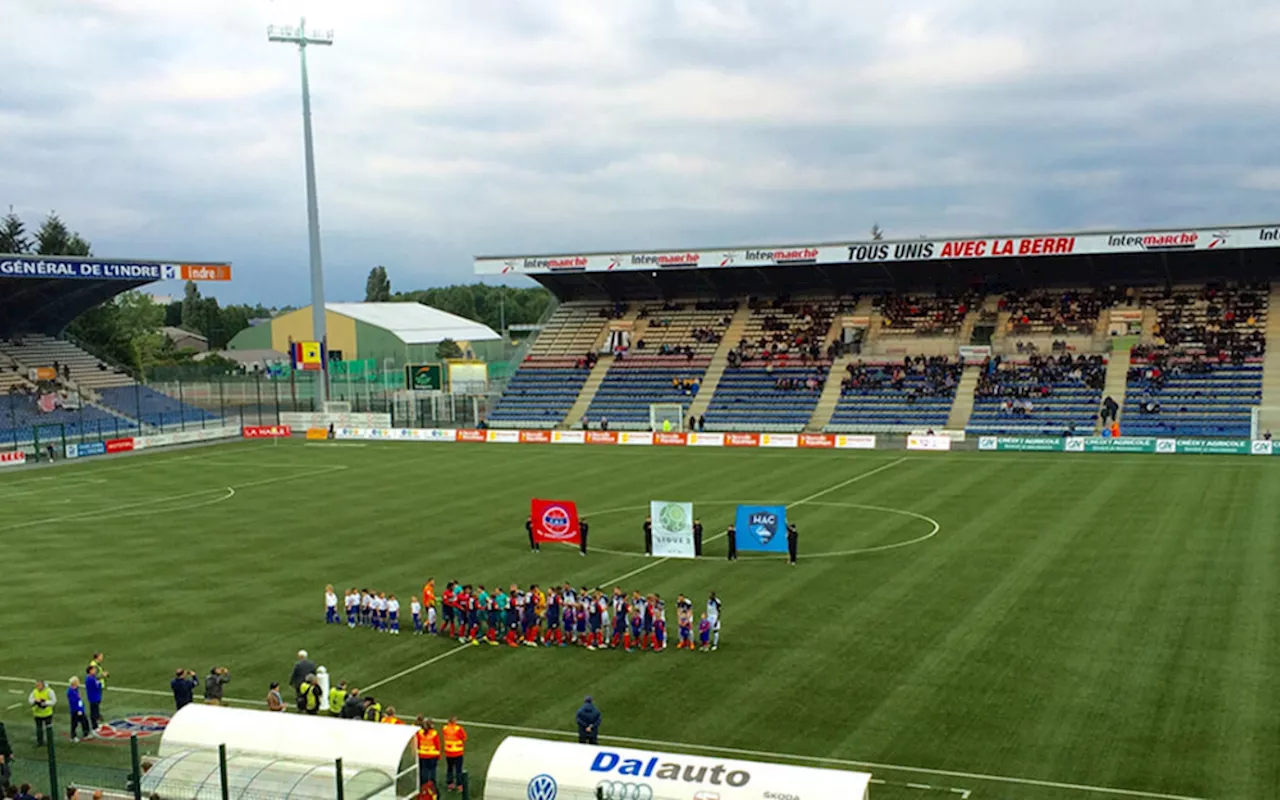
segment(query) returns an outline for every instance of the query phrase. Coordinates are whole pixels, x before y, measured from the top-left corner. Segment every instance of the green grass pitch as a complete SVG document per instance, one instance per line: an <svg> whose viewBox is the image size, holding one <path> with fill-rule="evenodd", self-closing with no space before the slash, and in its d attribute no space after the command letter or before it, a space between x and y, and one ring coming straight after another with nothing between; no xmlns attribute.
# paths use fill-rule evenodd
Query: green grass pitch
<svg viewBox="0 0 1280 800"><path fill-rule="evenodd" d="M4 598L0 611L0 711L19 754L19 775L41 778L21 677L61 680L82 671L91 650L105 650L110 673L107 715L172 708L165 695L174 667L230 666L228 694L259 705L271 680L286 680L294 651L303 646L332 672L402 710L470 721L469 769L482 779L488 755L505 734L523 729L567 731L583 694L594 694L605 715L603 734L681 750L709 746L826 759L812 764L867 769L888 783L873 787L874 798L978 798L1275 797L1280 786L1280 623L1280 458L787 451L545 446L240 442L0 475L0 542ZM482 583L572 582L688 595L699 609L711 589L724 600L722 647L715 653L632 654L561 649L457 648L457 643L402 634L399 638L323 625L322 586L373 586L408 598L428 576ZM708 543L708 558L695 562L638 558L644 510L651 499L692 500L710 535L723 531L737 502L787 502L801 532L801 563L793 569L778 560L723 561L723 539ZM532 496L574 499L591 523L595 552L585 559L567 546L529 553L522 525ZM124 767L127 748L63 741L63 762Z"/></svg>

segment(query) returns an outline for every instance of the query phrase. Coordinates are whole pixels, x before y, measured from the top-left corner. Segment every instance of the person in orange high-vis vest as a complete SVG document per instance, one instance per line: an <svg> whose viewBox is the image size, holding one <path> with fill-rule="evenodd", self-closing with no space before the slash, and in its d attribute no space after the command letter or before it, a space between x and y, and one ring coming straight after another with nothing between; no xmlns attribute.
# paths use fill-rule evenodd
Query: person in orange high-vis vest
<svg viewBox="0 0 1280 800"><path fill-rule="evenodd" d="M444 754L446 759L448 788L452 790L460 790L462 782L463 760L467 735L462 726L458 724L456 717L451 716L448 722L443 728Z"/></svg>
<svg viewBox="0 0 1280 800"><path fill-rule="evenodd" d="M419 729L416 734L416 745L418 761L420 787L425 787L429 784L433 793L436 789L437 771L439 758L441 754L441 744L440 733L435 729L431 720L419 716L415 721Z"/></svg>
<svg viewBox="0 0 1280 800"><path fill-rule="evenodd" d="M396 715L394 706L388 706L379 721L385 724L405 724Z"/></svg>

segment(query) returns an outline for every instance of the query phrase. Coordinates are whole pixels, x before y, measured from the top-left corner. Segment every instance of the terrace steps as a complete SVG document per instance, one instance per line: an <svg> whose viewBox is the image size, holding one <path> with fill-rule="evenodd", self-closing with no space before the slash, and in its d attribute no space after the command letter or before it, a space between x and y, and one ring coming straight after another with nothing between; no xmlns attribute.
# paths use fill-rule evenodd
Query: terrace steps
<svg viewBox="0 0 1280 800"><path fill-rule="evenodd" d="M841 397L841 382L845 375L848 365L858 356L847 354L836 359L832 364L818 402L810 419L805 428L806 431L816 432L821 431L828 424Z"/></svg>
<svg viewBox="0 0 1280 800"><path fill-rule="evenodd" d="M723 335L721 340L703 376L698 394L691 403L688 413L689 417L699 417L704 415L713 397L727 365L728 354L735 348L742 337L751 313L750 309L746 303L740 303Z"/></svg>
<svg viewBox="0 0 1280 800"><path fill-rule="evenodd" d="M583 418L602 383L609 368L614 363L614 357L610 355L601 355L588 375L578 396L562 422L564 427L573 427L577 421Z"/></svg>
<svg viewBox="0 0 1280 800"><path fill-rule="evenodd" d="M1262 406L1280 406L1280 354L1276 350L1273 343L1280 342L1280 282L1272 283L1269 301L1269 310L1267 318L1266 336L1268 347L1263 367Z"/></svg>
<svg viewBox="0 0 1280 800"><path fill-rule="evenodd" d="M1102 395L1102 401L1109 397L1116 401L1120 408L1117 412L1117 419L1123 418L1124 414L1123 410L1127 388L1127 377L1131 362L1131 350L1126 348L1111 352L1108 357L1106 377ZM1099 418L1095 425L1095 432L1101 433L1101 418L1099 412Z"/></svg>
<svg viewBox="0 0 1280 800"><path fill-rule="evenodd" d="M956 388L956 395L948 417L947 430L964 430L968 423L974 406L976 389L982 370L981 365L966 365L962 373Z"/></svg>

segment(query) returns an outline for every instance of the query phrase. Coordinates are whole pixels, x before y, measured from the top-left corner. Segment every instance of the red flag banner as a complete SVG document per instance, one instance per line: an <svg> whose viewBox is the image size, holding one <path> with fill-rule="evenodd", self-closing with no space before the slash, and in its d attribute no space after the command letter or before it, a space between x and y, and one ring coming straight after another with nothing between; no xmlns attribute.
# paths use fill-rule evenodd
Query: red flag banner
<svg viewBox="0 0 1280 800"><path fill-rule="evenodd" d="M579 518L575 503L571 501L561 501L533 499L531 505L534 537L536 542L560 542L577 544L580 540Z"/></svg>

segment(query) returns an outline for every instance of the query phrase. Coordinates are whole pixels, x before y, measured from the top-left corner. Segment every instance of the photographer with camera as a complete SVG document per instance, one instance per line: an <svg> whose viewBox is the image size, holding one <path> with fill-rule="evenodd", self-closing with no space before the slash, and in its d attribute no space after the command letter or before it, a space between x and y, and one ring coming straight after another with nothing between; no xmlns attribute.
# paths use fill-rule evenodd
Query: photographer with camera
<svg viewBox="0 0 1280 800"><path fill-rule="evenodd" d="M193 701L195 688L200 684L195 672L191 670L179 668L175 673L175 678L171 680L170 684L174 699L176 710L179 710Z"/></svg>

